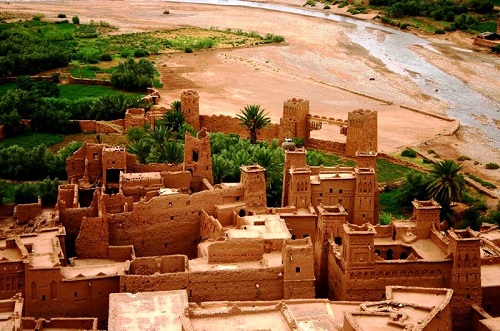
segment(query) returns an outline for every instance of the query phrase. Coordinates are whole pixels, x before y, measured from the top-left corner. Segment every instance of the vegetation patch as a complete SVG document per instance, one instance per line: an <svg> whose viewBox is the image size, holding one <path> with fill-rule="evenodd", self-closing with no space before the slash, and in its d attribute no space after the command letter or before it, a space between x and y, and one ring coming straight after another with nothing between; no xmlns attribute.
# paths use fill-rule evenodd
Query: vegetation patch
<svg viewBox="0 0 500 331"><path fill-rule="evenodd" d="M383 159L377 158L377 181L380 183L394 182L395 181L403 178L409 173L420 173L417 171L409 168L398 164L393 163Z"/></svg>
<svg viewBox="0 0 500 331"><path fill-rule="evenodd" d="M15 145L19 146L26 149L30 149L37 146L42 145L49 147L59 143L64 140L64 135L60 134L46 133L31 133L1 140L0 141L0 149Z"/></svg>
<svg viewBox="0 0 500 331"><path fill-rule="evenodd" d="M476 182L480 183L483 186L489 189L496 189L497 187L497 186L478 177L468 172L466 172L467 177L468 177Z"/></svg>

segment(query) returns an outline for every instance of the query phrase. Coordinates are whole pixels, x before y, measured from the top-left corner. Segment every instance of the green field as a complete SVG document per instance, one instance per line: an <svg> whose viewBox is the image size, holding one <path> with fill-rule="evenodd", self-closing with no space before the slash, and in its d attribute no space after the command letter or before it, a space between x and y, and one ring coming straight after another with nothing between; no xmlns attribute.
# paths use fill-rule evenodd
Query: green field
<svg viewBox="0 0 500 331"><path fill-rule="evenodd" d="M63 98L67 99L74 100L85 97L98 97L102 95L116 95L120 94L135 95L138 97L143 97L145 94L137 93L132 93L119 90L113 88L108 86L89 85L71 84L64 84L59 86L60 90L60 94L59 98Z"/></svg>
<svg viewBox="0 0 500 331"><path fill-rule="evenodd" d="M26 149L30 149L39 145L43 144L47 147L60 143L64 140L64 135L60 134L44 133L32 133L28 134L21 135L11 138L0 140L0 148L8 147L13 145L17 145Z"/></svg>
<svg viewBox="0 0 500 331"><path fill-rule="evenodd" d="M377 158L377 181L380 183L392 182L400 179L405 177L407 173L412 172L417 172L417 171L398 164L392 163L383 159Z"/></svg>

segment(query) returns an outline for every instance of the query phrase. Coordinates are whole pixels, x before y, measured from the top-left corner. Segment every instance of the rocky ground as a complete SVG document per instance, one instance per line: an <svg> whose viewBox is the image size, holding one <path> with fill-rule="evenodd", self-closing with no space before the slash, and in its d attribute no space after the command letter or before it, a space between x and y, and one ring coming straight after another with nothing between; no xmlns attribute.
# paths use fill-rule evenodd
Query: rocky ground
<svg viewBox="0 0 500 331"><path fill-rule="evenodd" d="M76 1L61 0L57 1L28 1L0 3L0 12L13 12L21 14L43 13L46 19L57 19L57 14L64 13L69 17L78 15L82 23L103 20L118 28L117 33L186 26L229 28L281 35L286 38L285 44L216 50L200 52L158 55L155 60L164 78L164 88L160 91L164 104L179 99L181 91L189 88L199 90L201 114L235 114L247 104L259 104L268 111L273 121L278 121L282 111L283 101L294 97L310 100L311 113L328 117L347 118L347 112L358 108L378 110L379 151L395 153L408 146L414 146L420 150L433 149L443 158L464 155L471 157L473 161L464 163L469 170L500 186L500 170L485 170L483 165L489 162L500 163L500 150L491 147L477 130L467 127L458 127L458 122L451 122L418 113L401 107L406 106L442 115L446 113L446 105L431 96L423 94L413 82L388 70L379 60L370 56L366 50L346 40L345 32L354 26L346 23L336 23L320 19L257 9L152 1ZM442 70L457 77L474 89L496 102L500 101L500 58L472 46L471 36L455 32L442 36L426 36L432 42L432 48L415 47L416 52ZM314 137L341 141L346 138L338 133L338 127L328 127L312 133ZM304 0L275 0L271 2L302 7ZM172 88L172 79L182 80L181 88ZM377 13L357 16L357 18L371 20ZM332 11L346 13L347 8L337 9L333 7ZM169 9L170 15L162 14L165 8Z"/></svg>

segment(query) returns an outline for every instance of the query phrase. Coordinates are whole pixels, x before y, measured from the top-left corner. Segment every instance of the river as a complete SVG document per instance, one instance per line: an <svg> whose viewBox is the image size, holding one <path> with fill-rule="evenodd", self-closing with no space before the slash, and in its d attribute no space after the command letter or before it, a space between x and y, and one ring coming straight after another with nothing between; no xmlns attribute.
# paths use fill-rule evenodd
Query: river
<svg viewBox="0 0 500 331"><path fill-rule="evenodd" d="M344 24L349 28L346 34L350 41L366 49L371 55L382 61L387 68L395 73L413 81L421 88L422 92L448 103L447 115L459 119L462 124L480 129L496 148L500 148L500 136L499 131L492 121L493 118L500 119L500 104L482 95L469 87L459 79L442 71L411 50L411 46L419 46L431 48L430 42L413 34L369 22L335 14L276 4L234 0L165 0L169 2L191 3L228 6L238 6L256 8L325 19ZM487 126L476 120L477 117L487 118L489 122ZM382 40L376 36L382 32L386 35ZM470 115L475 114L475 118Z"/></svg>

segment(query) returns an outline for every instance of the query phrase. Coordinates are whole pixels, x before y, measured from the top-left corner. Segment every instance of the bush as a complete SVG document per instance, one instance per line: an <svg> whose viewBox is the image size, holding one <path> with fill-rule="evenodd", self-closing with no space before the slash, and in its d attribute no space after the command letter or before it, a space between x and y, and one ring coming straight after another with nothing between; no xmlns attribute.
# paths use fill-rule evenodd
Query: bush
<svg viewBox="0 0 500 331"><path fill-rule="evenodd" d="M60 13L60 15L59 13L57 17L60 18L66 18L66 14Z"/></svg>
<svg viewBox="0 0 500 331"><path fill-rule="evenodd" d="M140 90L144 90L148 87L152 86L154 75L156 71L151 62L145 59L142 59L136 62L131 57L125 61L119 64L115 69L111 76L111 83L113 87L129 91Z"/></svg>
<svg viewBox="0 0 500 331"><path fill-rule="evenodd" d="M108 53L101 54L101 58L100 56L101 61L112 61L112 55Z"/></svg>
<svg viewBox="0 0 500 331"><path fill-rule="evenodd" d="M407 29L407 27L412 26L408 23L403 23L400 25L400 29L403 30Z"/></svg>
<svg viewBox="0 0 500 331"><path fill-rule="evenodd" d="M492 46L492 50L491 48L492 52L496 53L500 53L500 44L498 45L497 45L493 47Z"/></svg>
<svg viewBox="0 0 500 331"><path fill-rule="evenodd" d="M462 155L460 156L459 156L457 160L460 161L472 160L471 159L471 158L467 156L463 155Z"/></svg>
<svg viewBox="0 0 500 331"><path fill-rule="evenodd" d="M390 213L381 213L379 217L379 223L382 225L387 225L391 223L392 221L392 214Z"/></svg>
<svg viewBox="0 0 500 331"><path fill-rule="evenodd" d="M426 164L432 164L433 162L429 159L427 158L423 158L423 163Z"/></svg>
<svg viewBox="0 0 500 331"><path fill-rule="evenodd" d="M188 47L187 46L184 50L185 53L192 53L193 52L192 48Z"/></svg>
<svg viewBox="0 0 500 331"><path fill-rule="evenodd" d="M134 52L134 57L141 58L146 56L150 54L145 50L143 49L135 49Z"/></svg>
<svg viewBox="0 0 500 331"><path fill-rule="evenodd" d="M325 10L331 9L330 8L330 6L328 5L326 5L322 8Z"/></svg>
<svg viewBox="0 0 500 331"><path fill-rule="evenodd" d="M495 163L487 163L486 165L486 169L493 170L499 169L500 167L500 165L499 165Z"/></svg>
<svg viewBox="0 0 500 331"><path fill-rule="evenodd" d="M72 20L73 24L77 24L76 25L80 24L80 20L79 17L75 15L76 16L73 16Z"/></svg>
<svg viewBox="0 0 500 331"><path fill-rule="evenodd" d="M415 151L411 149L408 149L404 150L401 154L401 156L412 158L415 158L417 155L416 151Z"/></svg>
<svg viewBox="0 0 500 331"><path fill-rule="evenodd" d="M437 29L433 32L436 34L445 34L445 31L442 29Z"/></svg>

